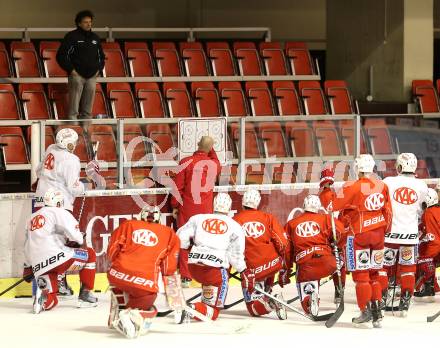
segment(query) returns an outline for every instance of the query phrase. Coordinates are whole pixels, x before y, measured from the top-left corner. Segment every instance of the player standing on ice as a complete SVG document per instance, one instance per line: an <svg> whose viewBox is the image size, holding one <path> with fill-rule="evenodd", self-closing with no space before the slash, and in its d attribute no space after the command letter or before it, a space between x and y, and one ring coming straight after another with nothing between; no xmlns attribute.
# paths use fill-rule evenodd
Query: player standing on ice
<svg viewBox="0 0 440 348"><path fill-rule="evenodd" d="M395 285L400 284L401 288L401 295L398 309L402 316L406 316L415 287L415 276L417 260L417 246L419 241L418 234L418 220L422 213L422 204L426 199L428 188L425 182L415 177L415 173L417 168L417 159L415 155L411 153L402 153L397 157L396 166L398 176L388 177L383 180L388 187L392 205L393 216L391 228L385 236L384 268L387 273L389 283ZM392 307L392 289L390 285L388 288L388 294L384 292L385 303L391 302Z"/></svg>
<svg viewBox="0 0 440 348"><path fill-rule="evenodd" d="M320 188L319 197L322 205L327 212L333 211L333 201L335 197L335 192L332 186L334 183L334 172L331 168L327 168L322 170L320 180ZM345 288L346 276L346 269L344 259L344 252L340 252L339 254L341 265L340 274L341 272L341 283L343 288ZM333 279L335 290L334 303L338 305L341 301L341 294L339 290L338 278L337 274L334 274ZM345 250L346 244L346 239L342 238L338 246L340 251ZM344 222L343 217L343 212L339 212L338 217L340 221ZM347 226L348 231L350 226Z"/></svg>
<svg viewBox="0 0 440 348"><path fill-rule="evenodd" d="M227 294L229 277L228 270L231 266L241 274L242 285L249 293L253 293L255 286L255 276L252 270L247 269L244 257L245 243L245 235L240 225L228 216L231 209L232 201L229 195L225 193L218 193L214 200L213 208L214 214L201 214L191 217L188 222L176 232L181 242L181 249L188 249L188 264L189 270L194 279L202 285L202 301L191 305L192 308L211 319L216 320L223 305ZM181 323L192 317L188 312L182 311Z"/></svg>
<svg viewBox="0 0 440 348"><path fill-rule="evenodd" d="M33 312L37 314L44 310L50 310L58 304L57 293L58 288L57 279L58 275L67 272L79 271L81 286L78 301L78 307L86 307L97 306L97 299L91 292L94 287L96 255L93 249L89 248L83 249L78 247L83 244L84 234L79 231L78 222L69 211L63 208L64 199L61 191L49 188L44 196L44 207L32 214L26 228L25 257L25 268L22 276L26 278L33 273L37 283L37 291L34 299Z"/></svg>
<svg viewBox="0 0 440 348"><path fill-rule="evenodd" d="M419 258L417 264L417 290L414 294L415 297L427 299L434 302L435 288L435 258L440 256L440 209L438 195L434 189L429 188L426 200L426 209L422 216L422 235L420 239L419 250L418 248Z"/></svg>
<svg viewBox="0 0 440 348"><path fill-rule="evenodd" d="M349 182L344 185L341 191L337 193L333 205L334 211L344 210L344 216L350 223L354 236L347 236L346 266L348 271L352 271L352 277L356 287L357 304L362 313L351 321L356 325L373 321L373 327L380 327L383 318L379 302L382 296L382 287L380 281L380 273L383 269L384 236L390 227L392 216L391 204L387 186L380 180L373 178L373 171L376 163L371 155L365 154L355 159L355 168L358 174L358 180L354 182Z"/></svg>
<svg viewBox="0 0 440 348"><path fill-rule="evenodd" d="M140 220L126 220L113 232L108 249L108 259L111 264L107 275L111 288L111 307L108 323L109 327L114 328L130 339L147 333L153 319L158 312L154 304L157 296L159 271L164 277L176 273L180 243L173 229L160 223L161 217L160 209L156 207L145 206L140 213Z"/></svg>
<svg viewBox="0 0 440 348"><path fill-rule="evenodd" d="M56 144L50 145L47 149L43 160L36 169L37 176L35 200L36 200L35 207L40 207L44 206L43 198L48 189L53 188L62 192L64 199L64 208L72 212L73 210L73 204L76 197L83 194L85 189L84 185L80 180L80 172L81 168L79 158L73 153L77 144L78 139L78 135L73 129L67 128L59 130L56 136ZM97 161L93 160L86 165L86 174L91 180L96 181L99 175L99 165ZM73 292L66 282L65 275L61 274L58 286L60 295L71 296Z"/></svg>
<svg viewBox="0 0 440 348"><path fill-rule="evenodd" d="M336 259L331 244L333 241L333 236L330 215L320 212L322 208L319 197L315 195L308 195L304 200L303 208L304 212L288 222L285 227L287 233L291 243L290 248L291 254L288 258L288 266L287 271L283 273L288 275L294 261L296 265L297 272L296 277L298 292L300 296L302 306L305 312L314 316L318 316L319 306L319 285L320 279L330 276L336 271ZM340 221L335 221L337 235L342 236L344 232L344 227ZM280 276L280 285L283 286L291 282Z"/></svg>
<svg viewBox="0 0 440 348"><path fill-rule="evenodd" d="M275 274L281 270L285 261L286 248L288 247L288 241L283 228L272 214L257 210L261 200L260 192L254 189L249 189L244 194L242 200L243 211L234 216L234 220L238 222L242 227L245 234L245 260L247 267L253 271L255 275L255 281L260 283L261 288L270 293L273 286ZM252 316L261 316L275 311L279 319L283 320L287 319L287 315L285 307L270 299L266 299L265 296L256 291L249 293L247 289L243 287L243 293L248 311ZM276 296L283 300L282 294ZM288 277L289 273L284 276Z"/></svg>

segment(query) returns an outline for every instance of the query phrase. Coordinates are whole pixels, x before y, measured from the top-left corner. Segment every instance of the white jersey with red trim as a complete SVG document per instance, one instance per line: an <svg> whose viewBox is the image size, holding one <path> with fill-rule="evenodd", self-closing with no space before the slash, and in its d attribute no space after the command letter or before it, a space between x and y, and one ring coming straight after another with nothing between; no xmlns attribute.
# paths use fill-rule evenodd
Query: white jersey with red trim
<svg viewBox="0 0 440 348"><path fill-rule="evenodd" d="M78 222L69 211L62 208L54 207L45 207L32 214L26 226L25 247L25 262L28 266L32 266L33 272L36 277L47 272L72 258L76 249L65 246L67 241L73 241L79 244L83 244L83 235L79 230Z"/></svg>
<svg viewBox="0 0 440 348"><path fill-rule="evenodd" d="M417 178L413 175L408 175L404 174L385 178L384 181L388 187L392 208L392 225L391 230L385 235L385 242L390 243L413 245L418 244L418 222L422 212L422 204L426 199L428 188L425 182Z"/></svg>
<svg viewBox="0 0 440 348"><path fill-rule="evenodd" d="M60 190L63 194L64 198L64 208L72 211L75 197L84 193L84 185L79 181L80 169L80 161L78 157L65 149L60 148L56 144L52 144L47 149L43 160L39 165L37 169L37 175L39 180L35 196L36 200L35 206L40 207L44 206L43 198L48 189L52 188Z"/></svg>
<svg viewBox="0 0 440 348"><path fill-rule="evenodd" d="M181 248L186 249L191 247L188 258L188 263L196 264L199 263L209 266L227 268L231 265L239 272L242 272L246 267L244 256L245 244L245 235L240 224L239 224L227 215L219 214L199 214L190 218L188 222L176 232L181 242Z"/></svg>

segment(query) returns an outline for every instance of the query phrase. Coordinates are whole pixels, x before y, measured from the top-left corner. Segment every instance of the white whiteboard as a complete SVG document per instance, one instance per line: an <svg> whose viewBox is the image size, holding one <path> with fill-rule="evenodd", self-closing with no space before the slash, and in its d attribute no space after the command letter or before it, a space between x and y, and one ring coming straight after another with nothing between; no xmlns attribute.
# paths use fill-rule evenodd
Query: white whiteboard
<svg viewBox="0 0 440 348"><path fill-rule="evenodd" d="M178 137L179 161L182 159L192 155L196 151L198 147L197 145L202 136L209 135L214 139L214 148L221 164L225 164L226 160L227 142L226 144L227 134L227 123L225 117L217 117L215 118L196 118L198 119L187 118L179 120L179 128L178 126L179 133Z"/></svg>

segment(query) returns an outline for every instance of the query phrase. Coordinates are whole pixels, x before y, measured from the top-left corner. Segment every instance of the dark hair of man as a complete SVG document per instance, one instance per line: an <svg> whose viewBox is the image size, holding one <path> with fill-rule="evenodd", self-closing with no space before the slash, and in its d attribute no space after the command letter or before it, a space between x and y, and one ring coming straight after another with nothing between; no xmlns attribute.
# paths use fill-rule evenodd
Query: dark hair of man
<svg viewBox="0 0 440 348"><path fill-rule="evenodd" d="M76 14L75 21L76 25L78 26L84 18L88 17L92 19L93 21L94 17L94 14L89 10L84 10L82 11L81 11Z"/></svg>

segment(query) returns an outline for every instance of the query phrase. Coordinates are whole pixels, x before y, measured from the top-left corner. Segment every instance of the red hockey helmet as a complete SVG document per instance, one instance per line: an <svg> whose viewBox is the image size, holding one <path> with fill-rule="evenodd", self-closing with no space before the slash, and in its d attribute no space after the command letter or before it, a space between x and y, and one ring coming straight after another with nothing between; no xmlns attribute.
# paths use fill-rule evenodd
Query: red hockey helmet
<svg viewBox="0 0 440 348"><path fill-rule="evenodd" d="M322 187L327 183L333 184L334 182L334 172L332 169L328 168L327 168L323 170L322 170L320 178L320 187Z"/></svg>

